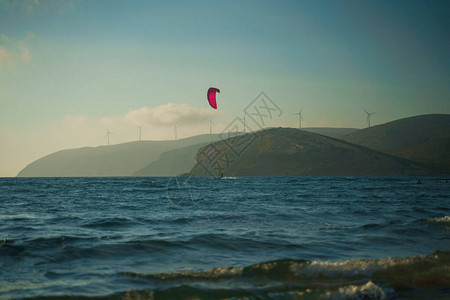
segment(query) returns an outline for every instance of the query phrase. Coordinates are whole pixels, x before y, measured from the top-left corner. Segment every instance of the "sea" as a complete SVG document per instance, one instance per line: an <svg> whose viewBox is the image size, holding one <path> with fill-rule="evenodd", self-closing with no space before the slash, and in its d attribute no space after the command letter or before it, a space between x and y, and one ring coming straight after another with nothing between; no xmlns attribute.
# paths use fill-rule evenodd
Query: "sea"
<svg viewBox="0 0 450 300"><path fill-rule="evenodd" d="M450 184L442 177L223 177L108 177L104 178L0 178L0 299L450 299Z"/></svg>

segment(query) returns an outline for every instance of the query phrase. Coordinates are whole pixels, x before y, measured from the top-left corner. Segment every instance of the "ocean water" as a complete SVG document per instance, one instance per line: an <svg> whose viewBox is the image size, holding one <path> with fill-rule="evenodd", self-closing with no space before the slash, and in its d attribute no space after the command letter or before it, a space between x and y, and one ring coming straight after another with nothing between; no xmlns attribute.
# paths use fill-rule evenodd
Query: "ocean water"
<svg viewBox="0 0 450 300"><path fill-rule="evenodd" d="M165 178L0 178L0 299L45 298L148 299L450 299L450 184L439 178L421 178L423 184L416 184L417 178L403 177L244 177L222 179L177 177Z"/></svg>

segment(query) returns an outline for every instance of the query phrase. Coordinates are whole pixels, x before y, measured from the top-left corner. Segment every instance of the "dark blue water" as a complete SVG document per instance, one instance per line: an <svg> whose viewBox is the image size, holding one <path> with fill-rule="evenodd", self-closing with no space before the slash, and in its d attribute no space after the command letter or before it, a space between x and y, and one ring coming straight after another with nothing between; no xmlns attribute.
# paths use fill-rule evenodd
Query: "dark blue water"
<svg viewBox="0 0 450 300"><path fill-rule="evenodd" d="M0 298L94 297L122 299L269 299L443 299L450 296L450 184L438 178L424 178L419 186L416 178L272 177L239 177L235 179L197 178L178 177L174 178L12 178L0 179Z"/></svg>

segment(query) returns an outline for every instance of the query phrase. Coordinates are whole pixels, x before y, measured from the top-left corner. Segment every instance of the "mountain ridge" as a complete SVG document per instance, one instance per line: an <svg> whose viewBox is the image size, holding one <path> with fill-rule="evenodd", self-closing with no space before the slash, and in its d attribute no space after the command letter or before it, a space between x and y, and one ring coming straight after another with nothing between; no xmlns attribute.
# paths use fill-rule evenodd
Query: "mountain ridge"
<svg viewBox="0 0 450 300"><path fill-rule="evenodd" d="M388 154L418 162L423 163L442 170L446 172L450 172L450 115L446 114L428 114L399 119L390 122L359 130L351 133L343 138L348 142L360 145Z"/></svg>
<svg viewBox="0 0 450 300"><path fill-rule="evenodd" d="M258 174L248 169L255 159L265 157L274 163L277 158L282 166L285 162L286 172L277 171L277 174L297 174L301 176L308 174L322 175L326 174L345 175L351 174L367 175L384 173L366 169L364 159L353 159L354 167L340 168L347 171L342 173L326 170L323 161L346 160L350 164L352 154L369 157L373 156L384 161L389 160L398 167L403 164L412 164L418 168L433 170L433 175L437 169L445 173L450 174L450 115L422 115L398 120L364 129L344 128L309 128L301 129L285 128L280 131L285 135L284 140L280 137L267 139L257 150L253 150L254 157L247 157L247 163L240 162L240 167L254 175ZM230 145L240 151L233 141L238 140L245 144L247 137L252 144L271 130L280 130L280 128L269 128L245 134L241 133L223 140L220 134L205 134L178 140L154 141L136 141L108 146L86 147L62 150L45 156L31 163L18 173L17 177L61 177L104 176L173 176L191 172L202 158L198 156L200 147L230 147ZM296 152L307 149L302 143L301 136L312 145L316 144L316 151L308 154L311 161L306 160ZM295 172L289 169L297 163L294 158L309 166L309 171ZM385 174L405 174L399 171L392 172L385 166ZM261 175L270 174L260 166ZM215 170L210 176L217 176L219 170ZM368 172L356 172L358 167ZM298 131L298 137L290 136ZM227 153L236 156L236 151ZM341 139L342 133L348 133ZM317 155L322 155L322 161ZM276 162L272 168L277 168ZM242 173L235 171L234 175ZM379 157L383 153L384 158ZM353 168L352 172L347 172ZM396 162L391 161L395 158Z"/></svg>
<svg viewBox="0 0 450 300"><path fill-rule="evenodd" d="M384 154L374 150L338 139L324 136L292 128L276 128L260 132L257 137L249 134L230 140L219 141L202 148L197 153L197 165L186 175L199 176L217 176L221 174L225 176L409 176L438 174L439 172L420 164L404 159ZM241 151L242 145L247 146Z"/></svg>
<svg viewBox="0 0 450 300"><path fill-rule="evenodd" d="M137 141L107 146L87 147L61 150L45 156L31 163L18 173L17 177L64 177L119 176L132 176L134 173L158 158L161 153L182 147L200 143L205 143L220 138L217 134L210 135L206 134L177 140L155 141Z"/></svg>

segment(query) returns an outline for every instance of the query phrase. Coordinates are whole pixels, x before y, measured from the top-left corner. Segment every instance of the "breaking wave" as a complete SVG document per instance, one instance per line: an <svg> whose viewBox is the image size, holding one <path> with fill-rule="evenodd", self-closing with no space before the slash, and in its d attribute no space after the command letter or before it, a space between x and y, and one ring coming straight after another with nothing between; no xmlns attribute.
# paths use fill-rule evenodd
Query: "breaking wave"
<svg viewBox="0 0 450 300"><path fill-rule="evenodd" d="M436 218L432 218L427 220L427 221L439 223L450 223L450 217L448 216L443 216L445 217Z"/></svg>
<svg viewBox="0 0 450 300"><path fill-rule="evenodd" d="M146 295L151 295L150 299L188 299L192 297L196 299L396 299L405 297L409 299L420 298L423 293L428 293L435 296L450 295L450 251L438 251L430 255L399 258L365 259L354 259L336 262L299 260L285 259L260 263L244 267L233 267L215 268L207 271L191 272L182 271L173 273L145 274L126 272L120 274L124 276L146 281L150 285L158 287L152 290L130 291L114 295L120 298L126 298L137 299Z"/></svg>

